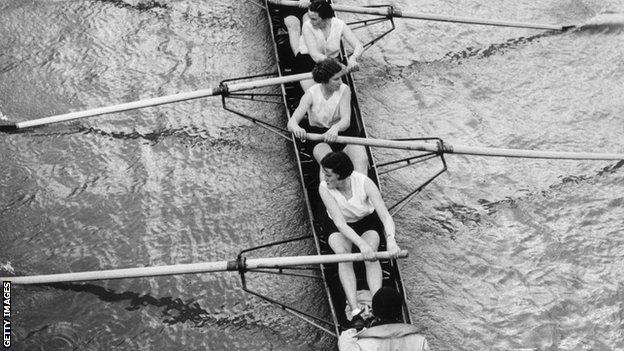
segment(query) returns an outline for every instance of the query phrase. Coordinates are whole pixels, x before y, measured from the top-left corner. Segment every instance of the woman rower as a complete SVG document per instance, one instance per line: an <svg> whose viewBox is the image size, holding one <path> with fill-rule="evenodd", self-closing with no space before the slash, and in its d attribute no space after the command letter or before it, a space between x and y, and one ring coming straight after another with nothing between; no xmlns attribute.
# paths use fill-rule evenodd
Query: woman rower
<svg viewBox="0 0 624 351"><path fill-rule="evenodd" d="M319 186L319 192L327 211L335 226L328 240L329 245L336 254L351 253L353 244L357 245L364 258L369 260L374 258L374 252L378 249L380 241L380 234L385 233L386 237L386 249L396 259L400 251L395 239L395 225L381 197L379 190L373 181L365 175L354 170L352 162L344 152L331 152L322 159L321 164L324 179ZM351 310L351 321L363 311L363 307L358 305L356 291L357 284L352 262L338 263L339 275L347 301ZM370 292L373 296L382 286L382 273L379 261L366 261L366 278Z"/></svg>
<svg viewBox="0 0 624 351"><path fill-rule="evenodd" d="M306 15L302 16L301 36L299 36L300 20L296 15L289 15L284 19L289 35L289 42L295 58L293 70L295 74L309 72L313 69L315 63L327 58L336 58L340 55L341 41L344 38L354 51L347 61L347 68L352 71L358 68L357 60L364 51L364 47L344 21L336 18L331 4L323 0L312 0ZM315 83L310 80L305 80L300 82L304 92Z"/></svg>
<svg viewBox="0 0 624 351"><path fill-rule="evenodd" d="M351 92L347 85L340 80L345 67L334 59L328 58L317 63L312 70L313 80L318 83L312 86L306 91L289 121L287 127L297 138L306 139L306 132L324 134L324 141L315 145L313 149L314 158L320 163L324 156L333 151L343 150L351 158L356 170L361 173L366 174L368 169L368 158L364 146L358 145L347 145L334 143L338 134L345 131L349 128L351 120ZM307 131L298 125L306 115L310 126Z"/></svg>

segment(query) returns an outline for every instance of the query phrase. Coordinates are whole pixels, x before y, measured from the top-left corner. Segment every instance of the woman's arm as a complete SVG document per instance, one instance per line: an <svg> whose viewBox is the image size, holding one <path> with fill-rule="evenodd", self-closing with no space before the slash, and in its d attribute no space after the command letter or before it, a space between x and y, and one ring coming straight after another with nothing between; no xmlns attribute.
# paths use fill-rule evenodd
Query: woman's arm
<svg viewBox="0 0 624 351"><path fill-rule="evenodd" d="M359 247L361 253L363 254L364 258L370 260L375 258L374 253L370 245L359 236L352 228L348 226L336 202L327 189L323 187L319 187L319 191L321 198L335 225L340 232L349 240Z"/></svg>
<svg viewBox="0 0 624 351"><path fill-rule="evenodd" d="M344 92L342 96L339 104L339 108L340 120L337 124L339 127L339 131L344 131L349 128L351 120L351 90L347 87Z"/></svg>
<svg viewBox="0 0 624 351"><path fill-rule="evenodd" d="M306 135L306 131L298 125L304 117L308 110L312 100L310 95L307 91L301 99L298 106L292 115L290 119L287 124L287 129L292 132L295 136L300 139L304 139Z"/></svg>
<svg viewBox="0 0 624 351"><path fill-rule="evenodd" d="M358 66L357 59L359 59L363 52L364 48L362 44L349 27L346 24L343 28L343 37L347 42L353 49L353 53L348 59L348 70L355 70Z"/></svg>
<svg viewBox="0 0 624 351"><path fill-rule="evenodd" d="M334 142L338 135L338 133L346 130L349 128L351 120L351 93L349 88L347 87L344 91L341 97L338 108L339 110L340 119L337 123L330 127L328 131L324 133L326 142Z"/></svg>
<svg viewBox="0 0 624 351"><path fill-rule="evenodd" d="M386 249L392 254L393 258L397 258L400 251L395 238L395 224L384 203L378 188L371 179L367 177L364 185L366 194L371 201L379 217L383 224L386 237Z"/></svg>
<svg viewBox="0 0 624 351"><path fill-rule="evenodd" d="M302 28L303 38L308 49L309 54L316 63L327 58L327 56L321 53L314 36L310 22L305 22Z"/></svg>

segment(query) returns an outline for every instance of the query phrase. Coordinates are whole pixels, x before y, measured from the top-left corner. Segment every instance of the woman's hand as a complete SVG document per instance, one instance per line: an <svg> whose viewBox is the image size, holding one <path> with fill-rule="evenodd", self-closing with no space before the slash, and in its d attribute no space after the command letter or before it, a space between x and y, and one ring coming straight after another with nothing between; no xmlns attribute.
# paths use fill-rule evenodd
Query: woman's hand
<svg viewBox="0 0 624 351"><path fill-rule="evenodd" d="M347 61L347 69L350 73L351 72L359 70L359 65L357 61L354 57L350 57Z"/></svg>
<svg viewBox="0 0 624 351"><path fill-rule="evenodd" d="M365 260L372 261L376 260L375 259L375 253L372 248L369 244L363 241L362 243L358 245L359 248Z"/></svg>
<svg viewBox="0 0 624 351"><path fill-rule="evenodd" d="M400 251L400 249L398 245L395 240L394 236L392 236L387 238L387 251L391 254L392 258L397 259L399 255Z"/></svg>
<svg viewBox="0 0 624 351"><path fill-rule="evenodd" d="M330 143L336 142L335 141L336 139L339 131L337 126L335 125L333 126L323 134L324 136L324 141Z"/></svg>
<svg viewBox="0 0 624 351"><path fill-rule="evenodd" d="M302 140L305 140L306 136L306 130L297 125L293 126L291 126L289 124L289 128L288 128L295 136L296 137Z"/></svg>

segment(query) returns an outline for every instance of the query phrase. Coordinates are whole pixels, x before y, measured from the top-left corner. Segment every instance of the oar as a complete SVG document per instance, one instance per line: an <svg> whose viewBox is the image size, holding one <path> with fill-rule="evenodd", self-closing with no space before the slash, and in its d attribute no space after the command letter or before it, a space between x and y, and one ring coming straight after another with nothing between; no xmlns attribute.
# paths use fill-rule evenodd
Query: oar
<svg viewBox="0 0 624 351"><path fill-rule="evenodd" d="M338 136L335 142L347 144L353 144L377 147L422 151L437 152L452 154L477 155L482 156L524 158L555 159L586 160L624 160L624 154L610 153L561 152L559 151L543 151L515 149L477 147L454 145L443 143L434 144L416 141L407 141L352 137ZM305 139L321 141L324 140L324 135L308 133Z"/></svg>
<svg viewBox="0 0 624 351"><path fill-rule="evenodd" d="M213 88L153 98L104 107L58 115L37 119L22 122L8 123L3 123L0 127L0 131L8 131L54 123L63 122L71 120L137 109L147 107L195 99L211 96L226 94L230 92L240 91L275 85L283 84L312 78L311 73L303 73L294 75L263 79L235 84L229 85L224 85Z"/></svg>
<svg viewBox="0 0 624 351"><path fill-rule="evenodd" d="M410 12L404 12L395 7L385 8L374 8L335 4L332 4L332 8L336 11L364 14L378 15L388 17L404 18L436 21L460 23L509 27L539 29L556 30L563 31L575 27L571 25L567 26L529 23L506 21L478 19L453 16L438 15ZM271 3L284 6L305 7L305 3L299 1L281 0L267 0Z"/></svg>
<svg viewBox="0 0 624 351"><path fill-rule="evenodd" d="M145 277L183 274L246 270L260 268L281 268L301 265L324 264L346 262L365 261L361 253L353 253L349 254L319 255L263 258L253 258L249 259L186 264L107 270L57 274L13 277L0 277L0 281L9 281L15 284L40 284L64 282L85 281ZM375 252L375 260L383 260L392 258L389 252ZM403 249L399 254L399 258L405 258L409 253Z"/></svg>

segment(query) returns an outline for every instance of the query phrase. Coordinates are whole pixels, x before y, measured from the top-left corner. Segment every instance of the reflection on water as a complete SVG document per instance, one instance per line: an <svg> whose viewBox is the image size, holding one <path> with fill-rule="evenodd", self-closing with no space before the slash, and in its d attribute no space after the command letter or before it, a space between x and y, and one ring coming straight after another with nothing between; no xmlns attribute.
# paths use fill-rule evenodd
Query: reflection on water
<svg viewBox="0 0 624 351"><path fill-rule="evenodd" d="M52 273L233 259L242 248L306 234L309 226L290 144L221 109L221 101L209 98L43 127L0 136L0 242L0 270L17 274ZM412 254L402 265L412 317L435 349L622 349L620 304L624 243L619 237L623 227L622 162L515 160L450 155L447 159L449 171L429 186L397 216L399 243ZM570 151L622 152L623 75L622 6L620 1L526 2L397 2L406 11L543 23L578 24L578 28L561 33L524 29L475 26L396 19L397 29L365 53L356 80L365 121L372 136L387 138L438 136L451 144ZM274 60L263 11L249 2L129 1L68 2L6 0L0 3L0 118L18 121L139 99L217 86L222 79L274 71ZM149 349L320 350L332 347L332 338L243 293L236 274L195 275L14 288L14 338L16 349ZM324 293L316 283L255 276L253 288L313 312L325 309ZM430 162L381 177L387 203L392 203L439 166ZM241 107L277 124L285 123L280 107L249 104ZM313 247L307 243L275 249L265 255L309 254ZM407 156L402 150L374 150L378 161ZM356 32L362 39L372 33L365 30Z"/></svg>

